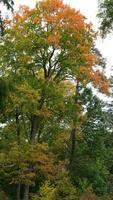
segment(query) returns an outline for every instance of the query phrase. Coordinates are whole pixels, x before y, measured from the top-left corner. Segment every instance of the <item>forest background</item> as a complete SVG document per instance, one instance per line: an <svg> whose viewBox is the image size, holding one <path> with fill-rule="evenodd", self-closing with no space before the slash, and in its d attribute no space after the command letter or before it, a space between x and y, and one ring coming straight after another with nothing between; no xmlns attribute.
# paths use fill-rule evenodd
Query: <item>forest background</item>
<svg viewBox="0 0 113 200"><path fill-rule="evenodd" d="M97 97L100 93L106 95L107 99L112 97L112 77L106 78L106 62L95 44L97 35L92 26L78 10L72 8L64 2L60 0L45 0L38 2L34 8L30 8L27 6L21 6L17 12L13 11L14 6L11 0L2 1L12 14L12 18L3 19L1 14L0 25L1 32L0 43L0 120L1 125L0 130L0 196L1 200L61 200L89 200L104 199L109 200L113 200L113 125L112 120L113 116L112 101L108 103ZM98 16L100 20L100 35L102 38L112 31L113 19L113 3L109 0L99 2Z"/></svg>

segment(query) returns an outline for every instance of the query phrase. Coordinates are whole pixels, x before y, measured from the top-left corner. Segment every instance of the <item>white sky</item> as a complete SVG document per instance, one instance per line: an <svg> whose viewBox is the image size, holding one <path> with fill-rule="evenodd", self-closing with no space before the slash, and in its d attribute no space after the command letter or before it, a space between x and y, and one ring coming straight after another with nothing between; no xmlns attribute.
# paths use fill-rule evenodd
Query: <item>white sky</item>
<svg viewBox="0 0 113 200"><path fill-rule="evenodd" d="M80 10L80 11L83 15L87 17L88 21L92 23L94 25L94 29L97 30L98 25L98 21L96 17L96 15L98 11L98 0L64 0L64 3L70 4L71 6L76 8L76 9ZM111 73L110 68L111 70L111 66L113 66L113 44L113 34L109 35L108 35L106 39L102 40L103 39L98 39L96 43L97 46L100 50L104 58L105 57L107 60L107 74L110 75ZM17 9L19 5L28 5L32 7L36 5L35 4L36 0L14 0L15 3L16 1L16 7Z"/></svg>

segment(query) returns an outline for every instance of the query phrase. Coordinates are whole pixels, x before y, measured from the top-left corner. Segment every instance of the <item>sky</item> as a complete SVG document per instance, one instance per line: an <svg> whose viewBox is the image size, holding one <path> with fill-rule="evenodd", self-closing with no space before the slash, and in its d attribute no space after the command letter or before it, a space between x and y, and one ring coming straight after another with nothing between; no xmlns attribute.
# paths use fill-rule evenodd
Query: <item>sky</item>
<svg viewBox="0 0 113 200"><path fill-rule="evenodd" d="M99 21L96 17L98 10L98 0L64 0L64 3L66 3L78 10L80 10L81 14L82 14L86 17L88 21L92 23L95 30L98 31ZM113 44L113 34L109 35L104 40L99 37L98 38L97 42L96 40L96 45L102 54L104 58L106 58L107 65L107 69L106 71L108 76L110 76L112 72L111 73L111 69L113 65ZM36 0L15 0L15 4L16 4L15 8L16 10L19 6L20 5L28 5L32 7L36 5L35 4Z"/></svg>

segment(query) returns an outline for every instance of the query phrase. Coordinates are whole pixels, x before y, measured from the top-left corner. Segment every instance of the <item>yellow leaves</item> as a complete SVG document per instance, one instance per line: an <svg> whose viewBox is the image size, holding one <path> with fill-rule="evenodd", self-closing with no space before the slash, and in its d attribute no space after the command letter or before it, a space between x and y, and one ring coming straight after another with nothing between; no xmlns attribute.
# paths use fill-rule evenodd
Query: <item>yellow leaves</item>
<svg viewBox="0 0 113 200"><path fill-rule="evenodd" d="M6 154L2 152L0 152L0 163L4 163L4 162L6 158Z"/></svg>
<svg viewBox="0 0 113 200"><path fill-rule="evenodd" d="M32 21L34 23L32 24L37 24L40 20L38 16L35 16Z"/></svg>
<svg viewBox="0 0 113 200"><path fill-rule="evenodd" d="M82 131L77 131L76 136L77 141L83 141L84 140Z"/></svg>
<svg viewBox="0 0 113 200"><path fill-rule="evenodd" d="M45 117L43 118L50 118L50 120L53 116L53 112L46 108L44 108L41 110L41 114Z"/></svg>
<svg viewBox="0 0 113 200"><path fill-rule="evenodd" d="M8 109L7 112L12 112L10 111L17 107L21 106L21 101L19 97L20 96L18 96L13 93L10 95L10 99L13 104L14 107L12 109Z"/></svg>
<svg viewBox="0 0 113 200"><path fill-rule="evenodd" d="M34 114L37 116L43 117L43 119L51 119L53 116L53 112L48 109L47 107L43 106L43 108L39 110L38 109L34 111Z"/></svg>
<svg viewBox="0 0 113 200"><path fill-rule="evenodd" d="M41 186L41 187L39 191L39 194L38 195L34 195L34 196L33 200L38 200L36 199L40 200L42 199L49 200L54 200L55 198L55 194L56 188L47 181Z"/></svg>
<svg viewBox="0 0 113 200"><path fill-rule="evenodd" d="M9 152L9 155L8 155L10 159L10 161L14 162L16 162L14 161L19 162L23 160L23 157L21 153L20 148L17 144L16 142L14 143L13 143Z"/></svg>
<svg viewBox="0 0 113 200"><path fill-rule="evenodd" d="M64 96L69 96L73 95L73 94L75 91L75 86L73 82L69 80L64 80L63 82L62 80L60 84L59 82L59 87L63 89L62 93L63 93Z"/></svg>
<svg viewBox="0 0 113 200"><path fill-rule="evenodd" d="M12 103L13 107L12 109L16 109L17 108L21 109L25 112L27 113L31 113L35 110L37 109L38 103L40 99L40 94L38 90L36 90L30 86L27 82L23 82L25 83L22 83L16 87L16 92L14 93L12 92L10 96L10 99Z"/></svg>
<svg viewBox="0 0 113 200"><path fill-rule="evenodd" d="M48 149L48 145L45 143L41 143L43 144L33 144L29 145L29 149L28 147L27 150L25 153L26 161L30 161L30 162L43 164L48 161L48 153L47 155Z"/></svg>
<svg viewBox="0 0 113 200"><path fill-rule="evenodd" d="M40 95L38 91L37 91L29 85L27 83L23 83L25 84L20 84L22 85L18 86L17 90L19 93L19 94L23 96L23 101L26 100L29 102L35 103L40 99Z"/></svg>
<svg viewBox="0 0 113 200"><path fill-rule="evenodd" d="M34 180L33 180L35 177L35 173L31 172L30 173L27 169L27 171L24 171L20 173L17 175L15 175L17 176L12 178L12 182L10 183L16 184L21 183L26 185L30 184L28 185L34 185Z"/></svg>
<svg viewBox="0 0 113 200"><path fill-rule="evenodd" d="M32 185L34 184L34 180L36 176L37 170L41 170L43 174L44 173L52 173L53 169L53 156L49 151L48 145L45 143L40 144L36 143L31 144L27 143L22 144L18 145L15 143L11 143L10 146L10 150L4 153L0 154L0 162L4 163L5 169L5 170L10 169L11 171L10 183L19 183ZM33 165L33 169L32 167Z"/></svg>
<svg viewBox="0 0 113 200"><path fill-rule="evenodd" d="M40 80L44 80L44 70L43 69L39 69L36 73L37 78Z"/></svg>
<svg viewBox="0 0 113 200"><path fill-rule="evenodd" d="M68 132L64 131L66 132L62 132L57 135L54 141L52 149L53 153L58 157L63 156L65 157L65 153L68 147L67 144L68 139L69 141L69 136Z"/></svg>
<svg viewBox="0 0 113 200"><path fill-rule="evenodd" d="M30 57L29 55L24 55L24 54L19 58L20 62L27 64L27 63L31 63L32 61L31 55Z"/></svg>

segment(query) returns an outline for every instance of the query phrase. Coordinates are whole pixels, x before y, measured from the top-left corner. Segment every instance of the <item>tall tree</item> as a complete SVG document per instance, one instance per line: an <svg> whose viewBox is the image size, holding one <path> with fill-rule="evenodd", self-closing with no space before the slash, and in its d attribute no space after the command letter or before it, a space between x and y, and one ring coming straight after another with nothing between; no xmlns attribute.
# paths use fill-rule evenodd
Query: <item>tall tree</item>
<svg viewBox="0 0 113 200"><path fill-rule="evenodd" d="M53 169L62 164L62 159L60 155L53 155L51 152L52 145L51 144L59 136L72 133L70 149L71 154L70 163L72 163L75 147L76 132L79 128L79 123L83 113L82 106L79 100L79 95L81 91L79 87L91 83L100 90L105 93L108 93L108 82L104 74L98 70L99 61L99 57L94 48L95 33L92 29L91 25L85 22L85 18L77 11L69 6L64 4L61 0L43 0L45 1L38 2L35 8L31 9L26 6L21 7L19 11L13 15L13 20L5 20L5 37L1 38L0 53L0 60L1 64L0 69L2 79L9 84L5 106L1 114L1 122L4 122L3 127L1 130L1 137L5 139L1 141L2 145L1 152L1 168L4 173L4 177L8 173L10 182L16 185L20 184L18 188L18 199L22 196L25 200L29 200L29 193L32 186L35 182L37 178L37 171L43 174L44 177L47 176L47 171L50 177L51 171L57 173L55 169ZM24 185L24 192L20 190L22 185ZM58 168L63 171L63 166ZM7 148L5 143L7 140Z"/></svg>

